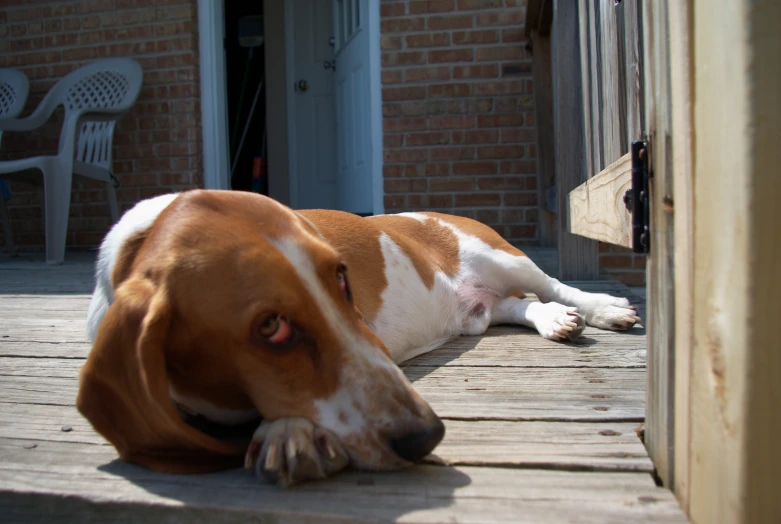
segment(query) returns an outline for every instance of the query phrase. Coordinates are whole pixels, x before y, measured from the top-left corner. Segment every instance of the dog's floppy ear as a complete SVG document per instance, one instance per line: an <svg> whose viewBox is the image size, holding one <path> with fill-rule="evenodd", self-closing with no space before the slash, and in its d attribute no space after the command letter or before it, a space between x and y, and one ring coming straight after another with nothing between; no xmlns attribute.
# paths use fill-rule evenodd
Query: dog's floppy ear
<svg viewBox="0 0 781 524"><path fill-rule="evenodd" d="M88 359L81 373L77 407L99 433L114 445L123 461L135 463L155 470L173 473L207 472L241 465L245 448L220 441L198 431L183 422L171 400L166 369L165 344L172 317L171 307L164 286L156 286L148 280L131 276L116 292L116 300L108 309Z"/></svg>

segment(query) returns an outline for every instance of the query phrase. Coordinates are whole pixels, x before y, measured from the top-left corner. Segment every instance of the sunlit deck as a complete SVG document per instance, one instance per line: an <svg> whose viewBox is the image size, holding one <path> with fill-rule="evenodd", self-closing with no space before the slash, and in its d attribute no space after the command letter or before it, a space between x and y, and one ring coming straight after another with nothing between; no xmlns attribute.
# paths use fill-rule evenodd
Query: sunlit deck
<svg viewBox="0 0 781 524"><path fill-rule="evenodd" d="M205 475L179 476L159 474L117 461L115 450L93 431L74 406L80 369L89 350L85 335L85 317L92 285L92 254L72 253L63 266L48 267L37 256L0 260L0 511L4 521L53 520L143 521L296 522L334 521L473 522L686 522L671 492L654 484L652 464L636 431L644 419L646 336L642 326L621 334L588 328L578 343L564 344L545 341L530 329L517 327L492 328L487 336L462 338L404 365L407 376L447 424L446 438L426 464L401 472L386 474L347 472L329 480L304 484L288 490L260 484L244 469ZM621 284L606 281L577 284L583 288L627 295L642 309L642 300Z"/></svg>

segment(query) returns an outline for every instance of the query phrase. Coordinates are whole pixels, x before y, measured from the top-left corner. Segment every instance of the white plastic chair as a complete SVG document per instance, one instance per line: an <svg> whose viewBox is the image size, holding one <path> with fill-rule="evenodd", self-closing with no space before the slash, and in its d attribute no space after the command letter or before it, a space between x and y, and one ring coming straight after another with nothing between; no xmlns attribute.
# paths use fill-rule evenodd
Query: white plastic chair
<svg viewBox="0 0 781 524"><path fill-rule="evenodd" d="M18 178L37 184L41 179L35 171L43 174L44 214L47 264L58 264L64 261L73 174L106 182L111 217L115 223L119 217L115 188L116 179L112 172L112 145L115 123L134 105L142 86L143 74L141 66L135 60L124 58L111 58L92 62L68 74L54 85L31 115L25 118L0 120L0 131L32 131L44 125L59 106L64 107L64 116L57 155L40 156L4 162L0 162L0 178Z"/></svg>
<svg viewBox="0 0 781 524"><path fill-rule="evenodd" d="M24 73L16 69L0 68L0 119L15 118L21 113L26 103L29 92L29 80ZM13 238L10 226L10 219L5 200L11 196L4 181L0 179L0 218L3 224L6 248L10 253L14 252ZM0 144L2 141L2 128L0 128Z"/></svg>

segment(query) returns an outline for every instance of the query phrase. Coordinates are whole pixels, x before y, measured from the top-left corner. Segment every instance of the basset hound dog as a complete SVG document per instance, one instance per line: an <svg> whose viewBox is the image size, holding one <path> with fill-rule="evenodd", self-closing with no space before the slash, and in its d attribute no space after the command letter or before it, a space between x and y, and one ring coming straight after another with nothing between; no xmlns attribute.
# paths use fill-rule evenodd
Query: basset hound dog
<svg viewBox="0 0 781 524"><path fill-rule="evenodd" d="M492 324L519 324L533 328L550 341L578 338L586 325L625 331L640 320L626 299L580 291L544 274L531 260L490 228L470 219L430 212L363 217L335 210L294 210L265 196L239 191L193 190L142 201L126 212L102 241L96 265L96 285L88 311L88 336L93 346L81 373L77 407L94 428L117 449L120 459L159 471L175 473L205 472L245 465L267 480L284 485L327 476L348 466L378 471L402 468L429 454L444 437L444 423L410 384L397 364L432 350L458 335L480 335ZM523 301L523 291L535 293L541 301Z"/></svg>

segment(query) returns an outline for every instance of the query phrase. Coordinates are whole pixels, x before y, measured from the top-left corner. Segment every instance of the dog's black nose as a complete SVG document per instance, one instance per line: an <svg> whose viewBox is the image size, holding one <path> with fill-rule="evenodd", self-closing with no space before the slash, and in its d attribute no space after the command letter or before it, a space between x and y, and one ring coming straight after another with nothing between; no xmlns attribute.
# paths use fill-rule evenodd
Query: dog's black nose
<svg viewBox="0 0 781 524"><path fill-rule="evenodd" d="M422 458L431 452L440 442L444 436L445 432L445 427L442 421L437 416L435 421L428 423L424 429L417 429L412 432L391 440L391 446L393 450L398 456L407 461L414 462Z"/></svg>

